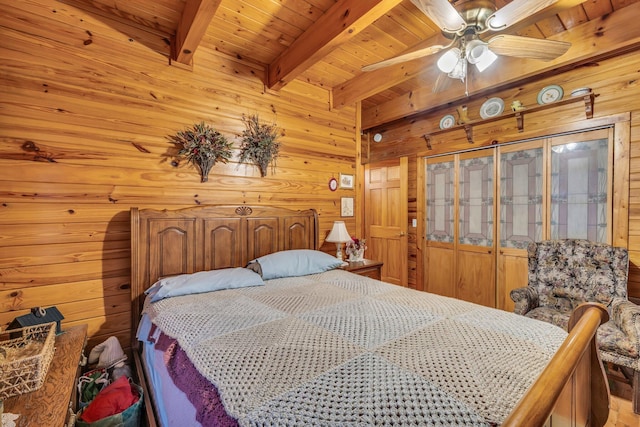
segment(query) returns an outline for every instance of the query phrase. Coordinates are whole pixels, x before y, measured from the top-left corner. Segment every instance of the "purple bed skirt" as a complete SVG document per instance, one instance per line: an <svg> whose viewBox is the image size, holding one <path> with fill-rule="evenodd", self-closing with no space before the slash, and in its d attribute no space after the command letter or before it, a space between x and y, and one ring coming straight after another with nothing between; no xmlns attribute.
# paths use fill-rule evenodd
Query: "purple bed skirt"
<svg viewBox="0 0 640 427"><path fill-rule="evenodd" d="M205 427L238 427L237 420L227 414L225 410L216 387L199 373L177 341L161 333L155 345L156 349L164 352L164 360L170 376L177 388L186 394L187 398L194 406L196 410L196 419Z"/></svg>

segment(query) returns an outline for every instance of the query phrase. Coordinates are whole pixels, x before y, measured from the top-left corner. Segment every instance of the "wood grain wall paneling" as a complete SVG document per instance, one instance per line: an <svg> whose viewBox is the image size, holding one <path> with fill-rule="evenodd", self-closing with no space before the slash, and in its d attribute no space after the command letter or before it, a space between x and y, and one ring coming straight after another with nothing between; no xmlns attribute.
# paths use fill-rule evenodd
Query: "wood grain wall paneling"
<svg viewBox="0 0 640 427"><path fill-rule="evenodd" d="M202 204L273 204L294 209L316 208L319 215L321 242L328 233L334 220L344 219L350 229L355 229L355 218L340 218L340 197L355 196L355 190L329 191L327 180L342 173L354 174L356 153L355 107L330 111L328 91L296 80L279 92L265 90L262 81L265 69L200 45L191 67L171 66L168 60L168 47L162 39L162 22L154 32L125 26L86 5L81 10L77 1L32 0L15 4L0 17L3 40L0 51L0 157L0 328L35 306L57 305L65 317L64 325L89 324L89 347L114 334L127 346L131 339L129 211L130 207L175 209ZM174 166L169 136L199 121L207 121L235 143L234 158L228 164L215 164L206 183L201 183L196 169L185 163ZM274 172L262 179L256 167L238 164L239 136L243 130L242 115L257 113L263 121L275 122L281 131L281 150ZM326 245L322 249L332 251L334 245Z"/></svg>

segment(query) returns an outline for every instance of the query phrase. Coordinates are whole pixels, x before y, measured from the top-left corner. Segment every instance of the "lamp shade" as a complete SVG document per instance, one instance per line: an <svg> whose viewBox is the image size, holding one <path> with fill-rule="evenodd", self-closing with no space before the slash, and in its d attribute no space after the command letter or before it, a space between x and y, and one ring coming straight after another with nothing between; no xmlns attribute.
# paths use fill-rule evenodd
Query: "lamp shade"
<svg viewBox="0 0 640 427"><path fill-rule="evenodd" d="M498 58L496 54L491 51L492 50L487 49L479 59L477 63L475 63L476 66L479 71L482 72L487 68Z"/></svg>
<svg viewBox="0 0 640 427"><path fill-rule="evenodd" d="M481 41L477 39L473 39L466 44L466 58L469 63L473 64L477 64L481 59L488 51L488 44Z"/></svg>
<svg viewBox="0 0 640 427"><path fill-rule="evenodd" d="M449 73L454 70L455 66L458 64L460 57L461 51L457 48L452 48L446 52L439 58L437 62L437 66L439 70L445 73Z"/></svg>
<svg viewBox="0 0 640 427"><path fill-rule="evenodd" d="M345 221L335 221L332 229L326 239L327 242L344 243L352 240L344 222Z"/></svg>

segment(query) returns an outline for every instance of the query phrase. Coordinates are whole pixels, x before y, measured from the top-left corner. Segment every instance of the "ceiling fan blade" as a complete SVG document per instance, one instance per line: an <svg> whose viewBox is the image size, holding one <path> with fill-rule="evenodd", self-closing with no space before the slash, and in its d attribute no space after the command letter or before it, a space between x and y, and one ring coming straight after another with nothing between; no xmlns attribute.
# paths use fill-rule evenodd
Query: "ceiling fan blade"
<svg viewBox="0 0 640 427"><path fill-rule="evenodd" d="M498 35L491 38L488 42L490 50L499 55L526 58L532 58L547 61L552 60L564 54L570 48L571 43L567 42L510 35Z"/></svg>
<svg viewBox="0 0 640 427"><path fill-rule="evenodd" d="M429 47L421 49L401 55L385 60L362 67L362 71L372 71L377 69L386 67L400 63L405 62L427 56L438 52L447 47L440 45L434 45Z"/></svg>
<svg viewBox="0 0 640 427"><path fill-rule="evenodd" d="M539 11L556 3L559 0L514 0L487 17L487 25L491 30L496 31L506 28L534 14ZM582 3L584 0L575 3Z"/></svg>
<svg viewBox="0 0 640 427"><path fill-rule="evenodd" d="M463 30L467 27L467 24L463 18L448 0L410 0L413 4L445 32L454 33Z"/></svg>

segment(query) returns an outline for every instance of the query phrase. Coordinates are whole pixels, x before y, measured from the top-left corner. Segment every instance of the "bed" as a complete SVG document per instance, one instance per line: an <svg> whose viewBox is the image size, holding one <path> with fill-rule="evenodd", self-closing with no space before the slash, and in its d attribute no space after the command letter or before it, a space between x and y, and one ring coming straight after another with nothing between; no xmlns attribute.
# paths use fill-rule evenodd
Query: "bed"
<svg viewBox="0 0 640 427"><path fill-rule="evenodd" d="M137 338L133 343L136 372L145 392L146 415L149 426L192 425L354 425L603 426L608 416L608 388L594 342L597 326L608 319L606 309L595 304L580 306L572 318L570 335L552 325L475 304L399 287L341 270L319 251L318 218L314 210L293 211L272 206L237 206L200 206L175 211L131 208L132 276L132 313ZM197 286L186 293L171 284L196 278ZM211 292L209 282L224 284ZM227 289L225 283L240 283L237 288Z"/></svg>

